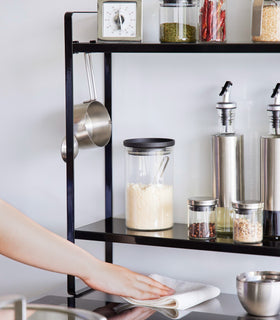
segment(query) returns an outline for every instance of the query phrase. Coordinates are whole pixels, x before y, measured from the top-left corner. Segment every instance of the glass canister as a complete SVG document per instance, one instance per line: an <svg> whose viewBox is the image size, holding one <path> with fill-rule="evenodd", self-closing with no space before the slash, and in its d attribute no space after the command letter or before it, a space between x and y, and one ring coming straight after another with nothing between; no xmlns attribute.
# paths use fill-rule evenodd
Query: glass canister
<svg viewBox="0 0 280 320"><path fill-rule="evenodd" d="M160 138L143 138L139 139L129 139L122 142L126 148L126 224L127 228L137 230L161 230L173 228L173 147L176 142L172 139Z"/></svg>
<svg viewBox="0 0 280 320"><path fill-rule="evenodd" d="M232 203L235 212L233 232L233 241L241 243L258 243L262 242L263 238L263 213L264 203L257 201L238 201Z"/></svg>
<svg viewBox="0 0 280 320"><path fill-rule="evenodd" d="M254 0L253 4L252 21L252 42L280 42L280 0Z"/></svg>
<svg viewBox="0 0 280 320"><path fill-rule="evenodd" d="M216 229L215 225L216 221L216 216L217 200L209 197L195 197L188 199L188 217L189 239L211 239L216 238Z"/></svg>
<svg viewBox="0 0 280 320"><path fill-rule="evenodd" d="M201 0L201 4L199 18L200 32L199 37L201 42L226 42L226 0Z"/></svg>
<svg viewBox="0 0 280 320"><path fill-rule="evenodd" d="M198 17L198 0L160 0L160 42L165 43L171 43L182 42L193 43L197 41Z"/></svg>

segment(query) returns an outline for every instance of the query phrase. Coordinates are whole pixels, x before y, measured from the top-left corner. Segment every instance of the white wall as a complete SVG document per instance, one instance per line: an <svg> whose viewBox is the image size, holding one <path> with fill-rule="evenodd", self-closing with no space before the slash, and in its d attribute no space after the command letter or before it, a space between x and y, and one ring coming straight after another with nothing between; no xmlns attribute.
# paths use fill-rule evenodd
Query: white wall
<svg viewBox="0 0 280 320"><path fill-rule="evenodd" d="M114 54L113 59L114 208L115 216L124 217L124 171L120 168L124 166L123 139L131 137L158 136L171 137L176 140L175 155L175 222L186 222L186 201L189 196L211 194L210 168L210 135L215 133L217 120L215 107L220 89L226 80L233 81L232 98L238 102L237 130L245 134L246 152L246 197L250 199L259 197L259 168L258 143L259 137L267 128L266 109L272 89L279 80L279 54ZM12 0L0 2L1 61L0 91L1 107L1 124L0 193L1 197L47 228L63 236L66 229L66 213L65 166L60 157L60 144L65 132L64 107L64 69L63 16L66 11L96 10L96 0L66 0L45 2L32 0L20 1ZM147 273L156 272L184 279L205 281L220 287L223 292L235 293L235 275L239 272L256 269L278 270L278 258L164 248L155 248L114 244L114 261L140 272ZM103 183L103 149L81 151L76 161L76 225L79 226L103 218L104 206ZM21 293L29 297L43 294L54 288L65 284L66 277L19 264L4 257L0 257L0 294ZM228 0L228 39L233 42L249 40L250 28L250 0ZM144 0L144 36L146 41L158 41L158 19L157 0ZM88 98L87 86L82 54L74 57L74 70L75 104ZM75 19L75 39L84 40L94 39L96 32L94 16L82 16ZM103 54L95 54L94 61L97 83L98 98L103 102ZM78 240L79 244L103 259L104 243L87 243Z"/></svg>

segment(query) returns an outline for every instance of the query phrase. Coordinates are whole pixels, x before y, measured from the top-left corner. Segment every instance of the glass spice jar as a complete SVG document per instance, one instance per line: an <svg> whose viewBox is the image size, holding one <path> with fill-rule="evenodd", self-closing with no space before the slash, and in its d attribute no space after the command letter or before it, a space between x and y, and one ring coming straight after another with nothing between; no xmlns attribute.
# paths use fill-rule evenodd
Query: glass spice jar
<svg viewBox="0 0 280 320"><path fill-rule="evenodd" d="M254 201L239 201L231 203L235 212L233 232L233 241L240 243L258 243L262 242L263 238L263 209L264 205L262 202Z"/></svg>
<svg viewBox="0 0 280 320"><path fill-rule="evenodd" d="M216 226L215 228L216 214L217 200L209 197L194 197L189 199L188 200L188 222L189 238L192 239L203 239L203 240L216 238Z"/></svg>
<svg viewBox="0 0 280 320"><path fill-rule="evenodd" d="M252 42L280 42L280 0L254 0L253 4L252 23Z"/></svg>
<svg viewBox="0 0 280 320"><path fill-rule="evenodd" d="M137 139L128 139L123 142L126 149L126 227L134 230L151 231L168 229L173 227L173 162L174 158L173 149L176 140L164 138L139 138Z"/></svg>
<svg viewBox="0 0 280 320"><path fill-rule="evenodd" d="M200 28L199 37L201 42L226 42L226 0L201 0L201 3L199 19Z"/></svg>
<svg viewBox="0 0 280 320"><path fill-rule="evenodd" d="M197 41L198 17L198 0L160 0L160 42L165 43L175 43L180 42L193 43Z"/></svg>

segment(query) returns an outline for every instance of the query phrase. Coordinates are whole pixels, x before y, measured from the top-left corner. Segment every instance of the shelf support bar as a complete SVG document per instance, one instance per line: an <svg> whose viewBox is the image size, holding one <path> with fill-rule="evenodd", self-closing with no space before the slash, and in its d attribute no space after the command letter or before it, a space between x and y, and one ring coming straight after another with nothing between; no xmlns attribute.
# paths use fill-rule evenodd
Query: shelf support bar
<svg viewBox="0 0 280 320"><path fill-rule="evenodd" d="M66 165L67 187L67 239L72 242L75 243L74 228L75 224L74 219L74 212L75 208L74 203L74 161L73 134L74 136L73 127L73 50L72 27L72 12L67 12L64 17L65 33L65 86L66 90L65 94L66 102L66 144L67 152ZM75 278L69 274L67 277L67 289L69 294L74 295L75 293Z"/></svg>
<svg viewBox="0 0 280 320"><path fill-rule="evenodd" d="M113 198L112 191L112 135L109 142L105 148L105 216L107 221L106 228L111 229L111 230L106 230L106 232L112 232L112 212L113 205L112 202ZM110 52L104 52L104 76L105 98L105 105L110 115L112 120L112 58ZM105 246L105 258L106 262L113 263L113 246L112 242L106 241Z"/></svg>

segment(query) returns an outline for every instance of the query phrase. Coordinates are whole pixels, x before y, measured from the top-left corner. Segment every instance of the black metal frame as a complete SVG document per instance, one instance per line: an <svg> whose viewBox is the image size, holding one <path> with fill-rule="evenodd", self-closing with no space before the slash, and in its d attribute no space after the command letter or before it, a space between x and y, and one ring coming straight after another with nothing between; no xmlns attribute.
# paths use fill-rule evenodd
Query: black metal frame
<svg viewBox="0 0 280 320"><path fill-rule="evenodd" d="M111 56L113 52L166 53L186 53L190 52L203 53L280 53L280 45L276 43L266 43L262 44L252 43L243 43L205 44L201 43L195 44L127 43L97 43L94 41L87 43L80 43L72 40L72 16L76 13L97 13L95 12L67 12L64 17L65 37L65 77L66 99L66 136L67 156L66 163L67 185L67 239L74 243L76 239L103 241L105 242L105 259L108 263L113 261L113 242L159 246L228 252L275 256L280 256L280 241L271 241L263 242L262 246L238 245L232 243L216 241L204 242L189 240L181 230L186 227L177 223L174 227L174 233L178 229L179 238L176 234L173 238L163 237L161 238L144 235L140 233L136 234L130 234L125 230L123 219L113 219L112 208L112 137L109 143L105 148L105 220L90 225L75 229L74 161L73 154L73 54L83 52L104 52L105 104L111 116L112 100L112 65ZM69 294L76 296L81 295L90 290L76 292L75 283L75 277L68 275L67 284Z"/></svg>
<svg viewBox="0 0 280 320"><path fill-rule="evenodd" d="M94 12L67 12L64 17L65 37L65 72L66 104L66 143L67 153L66 164L67 186L67 239L74 243L75 241L75 202L74 179L74 153L73 138L74 134L73 125L73 44L74 45L72 36L73 34L72 16L76 13L96 13ZM112 218L112 144L111 139L105 148L105 214L106 218ZM105 91L105 104L111 117L111 105L112 101L111 96L111 89L112 85L111 80L111 53L105 52L104 55ZM76 292L75 283L75 277L68 275L67 280L67 287L68 293L75 296L84 293L84 289L82 292ZM105 258L107 262L112 262L112 242L106 240L105 247L106 245Z"/></svg>

